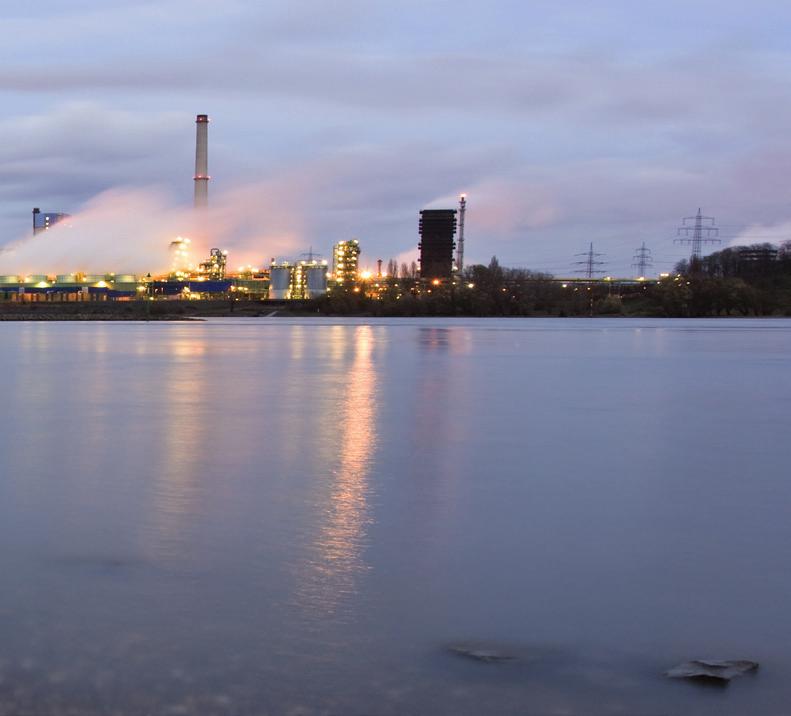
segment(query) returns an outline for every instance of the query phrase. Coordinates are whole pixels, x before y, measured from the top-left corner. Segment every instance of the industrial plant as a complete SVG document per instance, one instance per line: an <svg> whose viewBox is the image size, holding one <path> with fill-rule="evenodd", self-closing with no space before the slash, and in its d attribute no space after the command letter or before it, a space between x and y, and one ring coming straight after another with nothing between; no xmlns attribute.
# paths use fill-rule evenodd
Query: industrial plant
<svg viewBox="0 0 791 716"><path fill-rule="evenodd" d="M297 256L273 257L267 262L230 269L228 249L214 246L203 255L196 255L194 245L211 246L211 237L174 236L168 243L168 269L141 275L124 271L95 274L71 265L72 273L15 275L0 275L0 300L14 302L52 302L194 300L216 299L294 302L356 294L366 298L398 300L410 296L437 295L476 289L475 266L464 266L467 195L462 193L455 208L427 208L420 211L417 222L418 262L399 266L391 259L383 271L383 259L370 260L377 270L361 269L362 245L356 237L335 242L329 261L311 250ZM657 279L648 279L646 274L654 269L651 250L644 243L635 251L633 266L637 272L632 278L617 279L607 274L601 255L590 241L588 250L577 255L574 271L579 277L561 279L548 274L529 272L534 280L557 283L562 289L591 291L600 283L611 297L614 288L627 291L671 278L670 272L660 273ZM196 114L195 159L193 178L193 215L199 227L208 226L209 188L209 114ZM692 246L688 266L693 273L705 264L702 245L720 242L714 218L705 216L699 208L697 214L684 219L675 242ZM53 229L79 232L79 224L66 211L43 211L37 206L32 211L32 238ZM781 253L762 245L740 249L740 262L753 255L752 265L778 260ZM495 270L500 292L510 295L507 283Z"/></svg>
<svg viewBox="0 0 791 716"><path fill-rule="evenodd" d="M165 273L138 275L111 272L101 274L81 273L75 265L73 274L0 275L0 300L29 302L116 301L174 299L194 300L224 298L239 300L304 301L324 295L333 290L350 291L377 297L383 289L382 259L377 259L377 272L360 270L361 245L358 239L339 240L333 247L331 263L311 250L299 257L272 258L267 266L246 266L233 273L228 268L228 251L219 247L210 249L208 256L194 256L192 239L177 235L168 245L169 267ZM457 209L420 211L419 225L420 272L412 278L429 285L454 281L463 263L463 227L466 197L462 195L457 219ZM197 114L195 121L194 212L203 212L209 207L209 115ZM33 211L32 235L37 235L69 220L71 215L61 211L44 213L37 206ZM455 240L457 226L459 230L458 253L454 260Z"/></svg>
<svg viewBox="0 0 791 716"><path fill-rule="evenodd" d="M215 246L202 256L195 256L193 240L185 236L174 236L168 244L169 264L167 271L135 275L125 272L96 274L79 271L77 266L70 274L0 275L0 300L28 302L116 301L181 299L186 300L219 299L285 302L309 300L335 293L361 294L370 298L401 298L408 293L416 296L458 287L466 291L475 285L468 278L463 280L467 195L461 194L456 208L422 209L417 220L419 257L417 264L398 266L392 259L384 272L382 259L376 259L376 271L360 269L361 243L355 238L336 241L329 261L311 250L296 257L272 257L269 261L230 270L228 250ZM197 114L196 119L193 210L200 226L209 204L209 115ZM715 241L716 229L704 222L714 223L699 211L697 216L685 221L678 240L692 243L694 257L699 260L701 244ZM565 287L577 281L613 283L612 277L599 278L601 262L591 244L577 273L585 274L582 279L559 279ZM70 226L70 215L62 211L43 212L37 206L33 211L32 235L36 236L57 226ZM645 280L646 269L651 267L651 251L643 244L634 257L640 277L617 282L627 284ZM206 246L206 236L199 242Z"/></svg>
<svg viewBox="0 0 791 716"><path fill-rule="evenodd" d="M33 217L33 235L46 231L55 225L70 218L70 215L60 212L41 212L40 208L36 207L32 209Z"/></svg>

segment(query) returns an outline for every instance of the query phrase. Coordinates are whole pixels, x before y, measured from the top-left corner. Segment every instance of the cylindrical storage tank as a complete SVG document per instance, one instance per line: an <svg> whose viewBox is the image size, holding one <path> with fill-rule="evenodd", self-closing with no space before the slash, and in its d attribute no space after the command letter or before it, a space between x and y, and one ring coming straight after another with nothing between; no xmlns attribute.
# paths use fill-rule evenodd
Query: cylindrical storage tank
<svg viewBox="0 0 791 716"><path fill-rule="evenodd" d="M306 269L305 292L306 298L313 298L324 294L327 290L327 279L326 275L327 271L327 266L311 266Z"/></svg>
<svg viewBox="0 0 791 716"><path fill-rule="evenodd" d="M11 284L19 284L19 277L15 275L2 275L0 278L0 284L8 285Z"/></svg>
<svg viewBox="0 0 791 716"><path fill-rule="evenodd" d="M77 277L73 274L68 274L64 275L56 275L56 284L69 284L78 283Z"/></svg>
<svg viewBox="0 0 791 716"><path fill-rule="evenodd" d="M29 275L25 277L24 282L26 284L37 284L43 282L47 282L47 275Z"/></svg>
<svg viewBox="0 0 791 716"><path fill-rule="evenodd" d="M105 274L98 274L90 275L86 274L84 277L84 283L90 284L94 284L105 280Z"/></svg>
<svg viewBox="0 0 791 716"><path fill-rule="evenodd" d="M288 298L291 268L287 266L272 266L270 272L269 299L282 300Z"/></svg>
<svg viewBox="0 0 791 716"><path fill-rule="evenodd" d="M136 276L129 274L117 274L113 277L113 281L118 284L119 283L136 283Z"/></svg>

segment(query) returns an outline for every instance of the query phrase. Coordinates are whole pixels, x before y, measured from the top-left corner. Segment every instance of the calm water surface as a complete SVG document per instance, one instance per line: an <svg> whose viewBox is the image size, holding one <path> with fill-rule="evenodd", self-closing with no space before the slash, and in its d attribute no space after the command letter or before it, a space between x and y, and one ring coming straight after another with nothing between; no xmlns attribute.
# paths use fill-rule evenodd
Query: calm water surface
<svg viewBox="0 0 791 716"><path fill-rule="evenodd" d="M791 701L791 446L791 321L495 320L290 320L273 318L164 324L26 323L0 324L0 714L65 714L788 714ZM761 672L721 690L663 680L661 671L692 657L749 658L762 662ZM498 666L465 659L447 649L461 642L507 649L520 659Z"/></svg>

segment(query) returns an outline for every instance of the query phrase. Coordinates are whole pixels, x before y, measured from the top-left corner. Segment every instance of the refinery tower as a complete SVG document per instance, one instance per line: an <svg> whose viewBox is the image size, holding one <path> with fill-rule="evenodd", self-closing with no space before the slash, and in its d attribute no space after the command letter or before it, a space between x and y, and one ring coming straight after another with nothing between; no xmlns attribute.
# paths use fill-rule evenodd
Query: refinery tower
<svg viewBox="0 0 791 716"><path fill-rule="evenodd" d="M208 129L209 117L205 114L198 114L196 118L196 153L194 183L194 204L196 208L208 207L208 185L210 178L208 171Z"/></svg>

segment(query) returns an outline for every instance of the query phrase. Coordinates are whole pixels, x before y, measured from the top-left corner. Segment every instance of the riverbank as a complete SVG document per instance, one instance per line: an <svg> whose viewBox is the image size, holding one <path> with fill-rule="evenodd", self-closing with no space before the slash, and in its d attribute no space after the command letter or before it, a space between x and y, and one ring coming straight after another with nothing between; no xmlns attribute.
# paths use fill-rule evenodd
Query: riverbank
<svg viewBox="0 0 791 716"><path fill-rule="evenodd" d="M517 317L548 318L583 317L616 318L680 318L707 317L711 318L788 317L791 309L783 310L771 306L749 310L705 311L691 301L679 304L657 300L657 296L647 294L622 296L606 295L591 300L573 291L557 302L550 301L521 303L515 300L502 303L487 302L484 294L480 301L462 301L445 295L427 296L406 296L400 300L380 299L344 294L303 301L233 300L166 300L150 301L22 302L10 301L0 302L0 321L188 321L206 318L249 317L259 318L266 317L296 318L311 317L338 318L513 318ZM652 287L653 292L661 291L664 287Z"/></svg>
<svg viewBox="0 0 791 716"><path fill-rule="evenodd" d="M272 306L256 301L158 301L154 302L138 301L74 302L33 302L29 303L15 302L0 303L0 321L174 321L197 320L207 317L220 317L241 316L260 317L267 316L279 311L277 306Z"/></svg>

